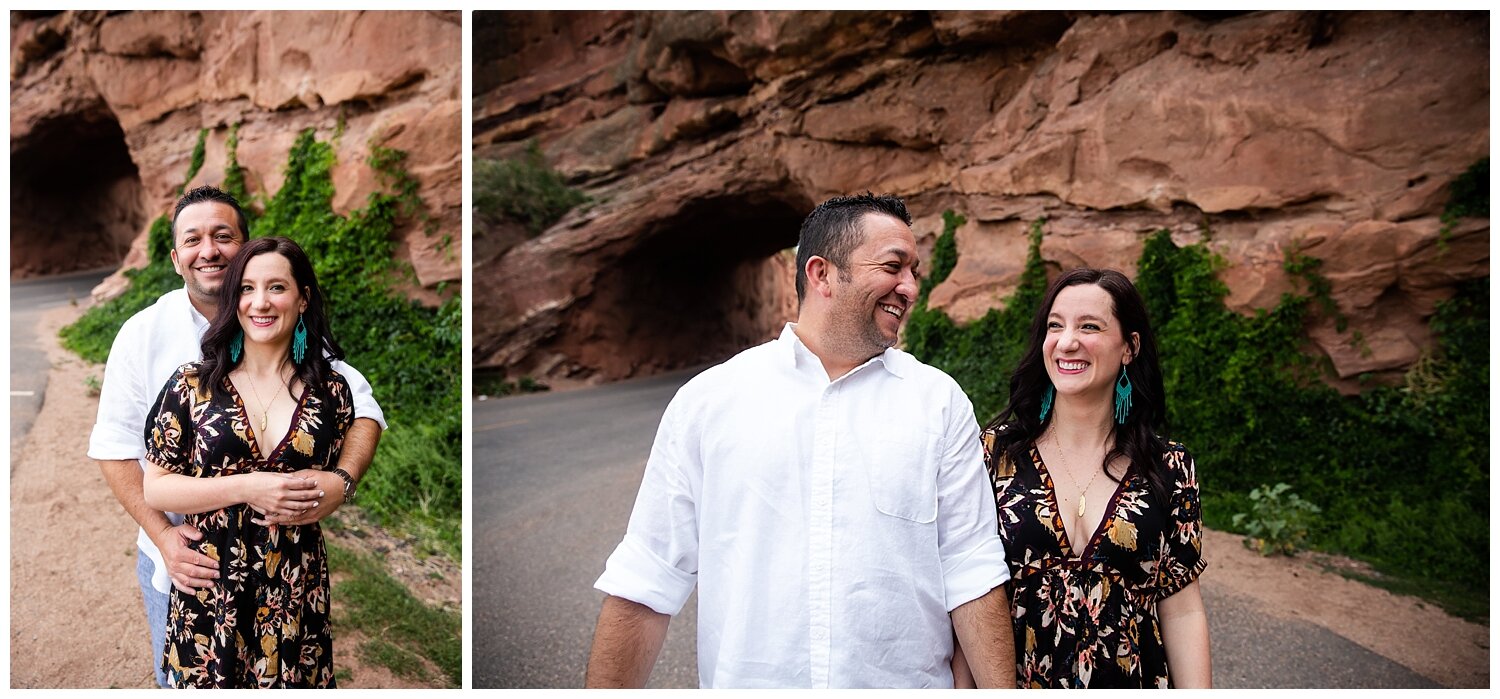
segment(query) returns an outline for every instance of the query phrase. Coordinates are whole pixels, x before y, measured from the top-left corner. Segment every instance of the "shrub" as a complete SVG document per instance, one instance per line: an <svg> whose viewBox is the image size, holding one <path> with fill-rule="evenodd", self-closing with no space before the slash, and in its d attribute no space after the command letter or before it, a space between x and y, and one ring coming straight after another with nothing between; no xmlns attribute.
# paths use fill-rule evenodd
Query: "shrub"
<svg viewBox="0 0 1500 699"><path fill-rule="evenodd" d="M1244 532L1229 514L1252 511L1257 500L1245 494L1265 483L1282 483L1325 508L1323 518L1308 522L1308 545L1361 557L1384 571L1464 586L1471 594L1487 595L1489 575L1488 370L1488 278L1463 283L1452 300L1439 303L1431 324L1437 345L1410 373L1403 388L1375 387L1353 397L1343 396L1320 380L1329 367L1306 352L1305 326L1314 312L1338 315L1318 298L1328 292L1314 259L1292 253L1286 260L1287 270L1302 281L1307 292L1285 294L1274 307L1247 317L1228 310L1222 301L1228 290L1215 274L1225 263L1202 244L1177 247L1165 230L1146 240L1135 281L1146 301L1158 340L1168 404L1168 436L1186 444L1197 460L1206 524ZM1008 380L1026 341L1027 323L1044 291L1039 222L1033 227L1025 274L1016 292L999 308L962 327L921 301L911 312L904 342L909 352L951 374L969 394L981 424L996 416L1008 397Z"/></svg>
<svg viewBox="0 0 1500 699"><path fill-rule="evenodd" d="M1248 497L1252 503L1251 511L1238 513L1232 516L1232 524L1248 535L1244 542L1246 547L1254 549L1262 556L1278 553L1290 556L1300 549L1307 537L1310 524L1322 509L1290 492L1291 486L1285 483L1279 483L1274 486L1264 485L1251 491Z"/></svg>
<svg viewBox="0 0 1500 699"><path fill-rule="evenodd" d="M476 207L480 213L491 217L512 219L523 224L534 235L539 234L554 223L572 208L588 201L587 196L567 186L559 174L547 167L537 142L532 140L525 154L521 159L479 160L474 163L474 177L473 194Z"/></svg>
<svg viewBox="0 0 1500 699"><path fill-rule="evenodd" d="M226 185L238 189L254 234L292 237L308 252L324 292L330 323L349 360L370 382L389 424L373 464L361 484L360 504L385 525L425 535L439 548L458 556L461 539L461 299L451 296L438 309L426 308L393 290L413 272L395 263L393 233L401 216L419 215L409 173L401 169L404 153L375 147L368 163L396 193L372 192L363 208L343 217L332 211L334 149L308 129L300 134L288 154L284 184L259 214L243 198L244 179L232 149ZM125 294L93 309L61 332L65 345L91 361L104 362L115 334L126 319L182 283L167 258L171 245L170 221L164 216L153 223L148 242L150 262L143 270L127 273L132 283ZM237 145L237 129L230 130L229 147Z"/></svg>

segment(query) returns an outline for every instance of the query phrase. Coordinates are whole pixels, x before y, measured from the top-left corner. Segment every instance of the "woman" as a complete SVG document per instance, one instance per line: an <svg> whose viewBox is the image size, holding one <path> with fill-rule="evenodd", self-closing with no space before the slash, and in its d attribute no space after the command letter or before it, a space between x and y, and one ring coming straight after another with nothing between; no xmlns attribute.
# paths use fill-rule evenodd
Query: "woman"
<svg viewBox="0 0 1500 699"><path fill-rule="evenodd" d="M1201 514L1193 460L1182 445L1161 439L1166 411L1157 351L1143 301L1131 282L1119 271L1087 269L1070 270L1051 285L1032 322L1030 346L1011 379L1009 405L984 431L986 458L995 490L1001 533L1012 575L1010 586L1019 687L1211 687L1207 623L1196 578L1206 565L1200 552Z"/></svg>
<svg viewBox="0 0 1500 699"><path fill-rule="evenodd" d="M220 562L220 576L212 586L187 595L180 588L172 594L162 666L177 687L335 687L329 619L329 580L323 539L318 525L276 526L255 515L284 515L312 509L322 495L313 481L288 475L305 468L333 470L354 413L348 384L328 363L343 354L329 331L313 269L303 250L287 238L269 237L248 242L228 268L220 294L220 312L203 338L202 361L182 366L164 388L147 423L146 501L155 509L183 513L204 535L198 550Z"/></svg>

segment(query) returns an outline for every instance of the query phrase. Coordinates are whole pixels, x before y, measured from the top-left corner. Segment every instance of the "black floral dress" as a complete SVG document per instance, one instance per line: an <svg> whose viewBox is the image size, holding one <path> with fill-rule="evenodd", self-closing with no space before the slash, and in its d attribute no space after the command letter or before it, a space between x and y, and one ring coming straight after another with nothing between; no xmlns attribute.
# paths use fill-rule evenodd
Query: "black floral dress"
<svg viewBox="0 0 1500 699"><path fill-rule="evenodd" d="M177 687L235 688L334 687L328 565L319 524L265 527L251 522L260 515L242 504L185 518L205 535L196 548L220 564L220 578L193 596L172 590L162 667ZM147 460L169 471L195 477L216 477L259 471L292 472L306 468L329 470L335 467L346 433L353 420L352 394L344 378L331 370L321 390L305 390L293 414L291 430L267 458L262 458L241 400L227 377L220 391L202 393L197 363L179 368L163 390L146 424Z"/></svg>
<svg viewBox="0 0 1500 699"><path fill-rule="evenodd" d="M1131 465L1108 504L1099 528L1081 551L1075 551L1067 537L1050 476L1034 443L1029 448L1030 467L1016 468L997 444L997 434L986 430L982 439L996 497L1000 531L1012 575L1011 600L1019 688L1166 688L1172 686L1156 605L1196 579L1206 565L1201 555L1201 510L1193 460L1182 444L1170 443L1163 459L1171 475L1171 500L1165 504L1149 492L1145 479Z"/></svg>

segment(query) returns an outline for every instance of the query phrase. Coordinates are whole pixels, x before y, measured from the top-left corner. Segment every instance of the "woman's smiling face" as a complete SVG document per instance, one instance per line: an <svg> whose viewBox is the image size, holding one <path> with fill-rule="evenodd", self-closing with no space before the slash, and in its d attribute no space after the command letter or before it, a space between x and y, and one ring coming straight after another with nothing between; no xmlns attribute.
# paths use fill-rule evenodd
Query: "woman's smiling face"
<svg viewBox="0 0 1500 699"><path fill-rule="evenodd" d="M1057 294L1047 319L1047 335L1043 345L1043 355L1048 376L1058 393L1064 395L1100 395L1103 401L1109 396L1123 364L1128 364L1133 356L1131 345L1140 341L1135 333L1128 344L1115 313L1112 297L1104 288L1093 284L1080 284L1066 287Z"/></svg>
<svg viewBox="0 0 1500 699"><path fill-rule="evenodd" d="M281 253L269 252L254 257L246 263L241 281L237 315L247 342L274 344L288 342L302 312L307 307L307 301L297 284L290 262Z"/></svg>

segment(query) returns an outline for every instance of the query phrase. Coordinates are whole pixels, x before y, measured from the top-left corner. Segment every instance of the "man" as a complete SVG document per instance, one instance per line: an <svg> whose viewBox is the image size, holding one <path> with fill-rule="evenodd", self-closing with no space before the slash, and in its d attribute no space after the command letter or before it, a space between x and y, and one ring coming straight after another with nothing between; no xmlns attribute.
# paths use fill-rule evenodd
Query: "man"
<svg viewBox="0 0 1500 699"><path fill-rule="evenodd" d="M1015 686L1008 604L1001 586L1009 578L971 403L950 377L894 348L902 319L917 295L917 253L909 215L900 199L867 195L833 198L814 209L801 226L797 264L798 319L773 340L703 372L681 388L664 413L624 540L610 557L595 587L608 594L599 616L586 679L587 687L644 687L669 624L696 586L699 594L698 655L700 682L704 687L951 687L955 631L979 686Z"/></svg>
<svg viewBox="0 0 1500 699"><path fill-rule="evenodd" d="M218 294L229 263L248 237L248 225L236 199L215 187L205 186L190 191L179 200L173 214L172 266L184 281L184 288L165 293L156 303L128 319L115 338L106 367L98 413L87 456L96 460L115 497L139 525L137 571L150 630L151 652L158 685L167 686L161 666L170 585L185 593L212 585L219 575L217 562L189 547L203 535L176 514L157 511L146 505L143 492L146 417L174 371L183 364L201 359L200 341L218 311ZM356 421L347 433L338 467L343 473L306 470L291 475L307 479L307 487L320 493L313 507L299 514L261 514L266 522L287 525L307 524L322 519L354 495L357 483L371 462L385 421L364 377L340 361L332 366L347 378L354 395Z"/></svg>

